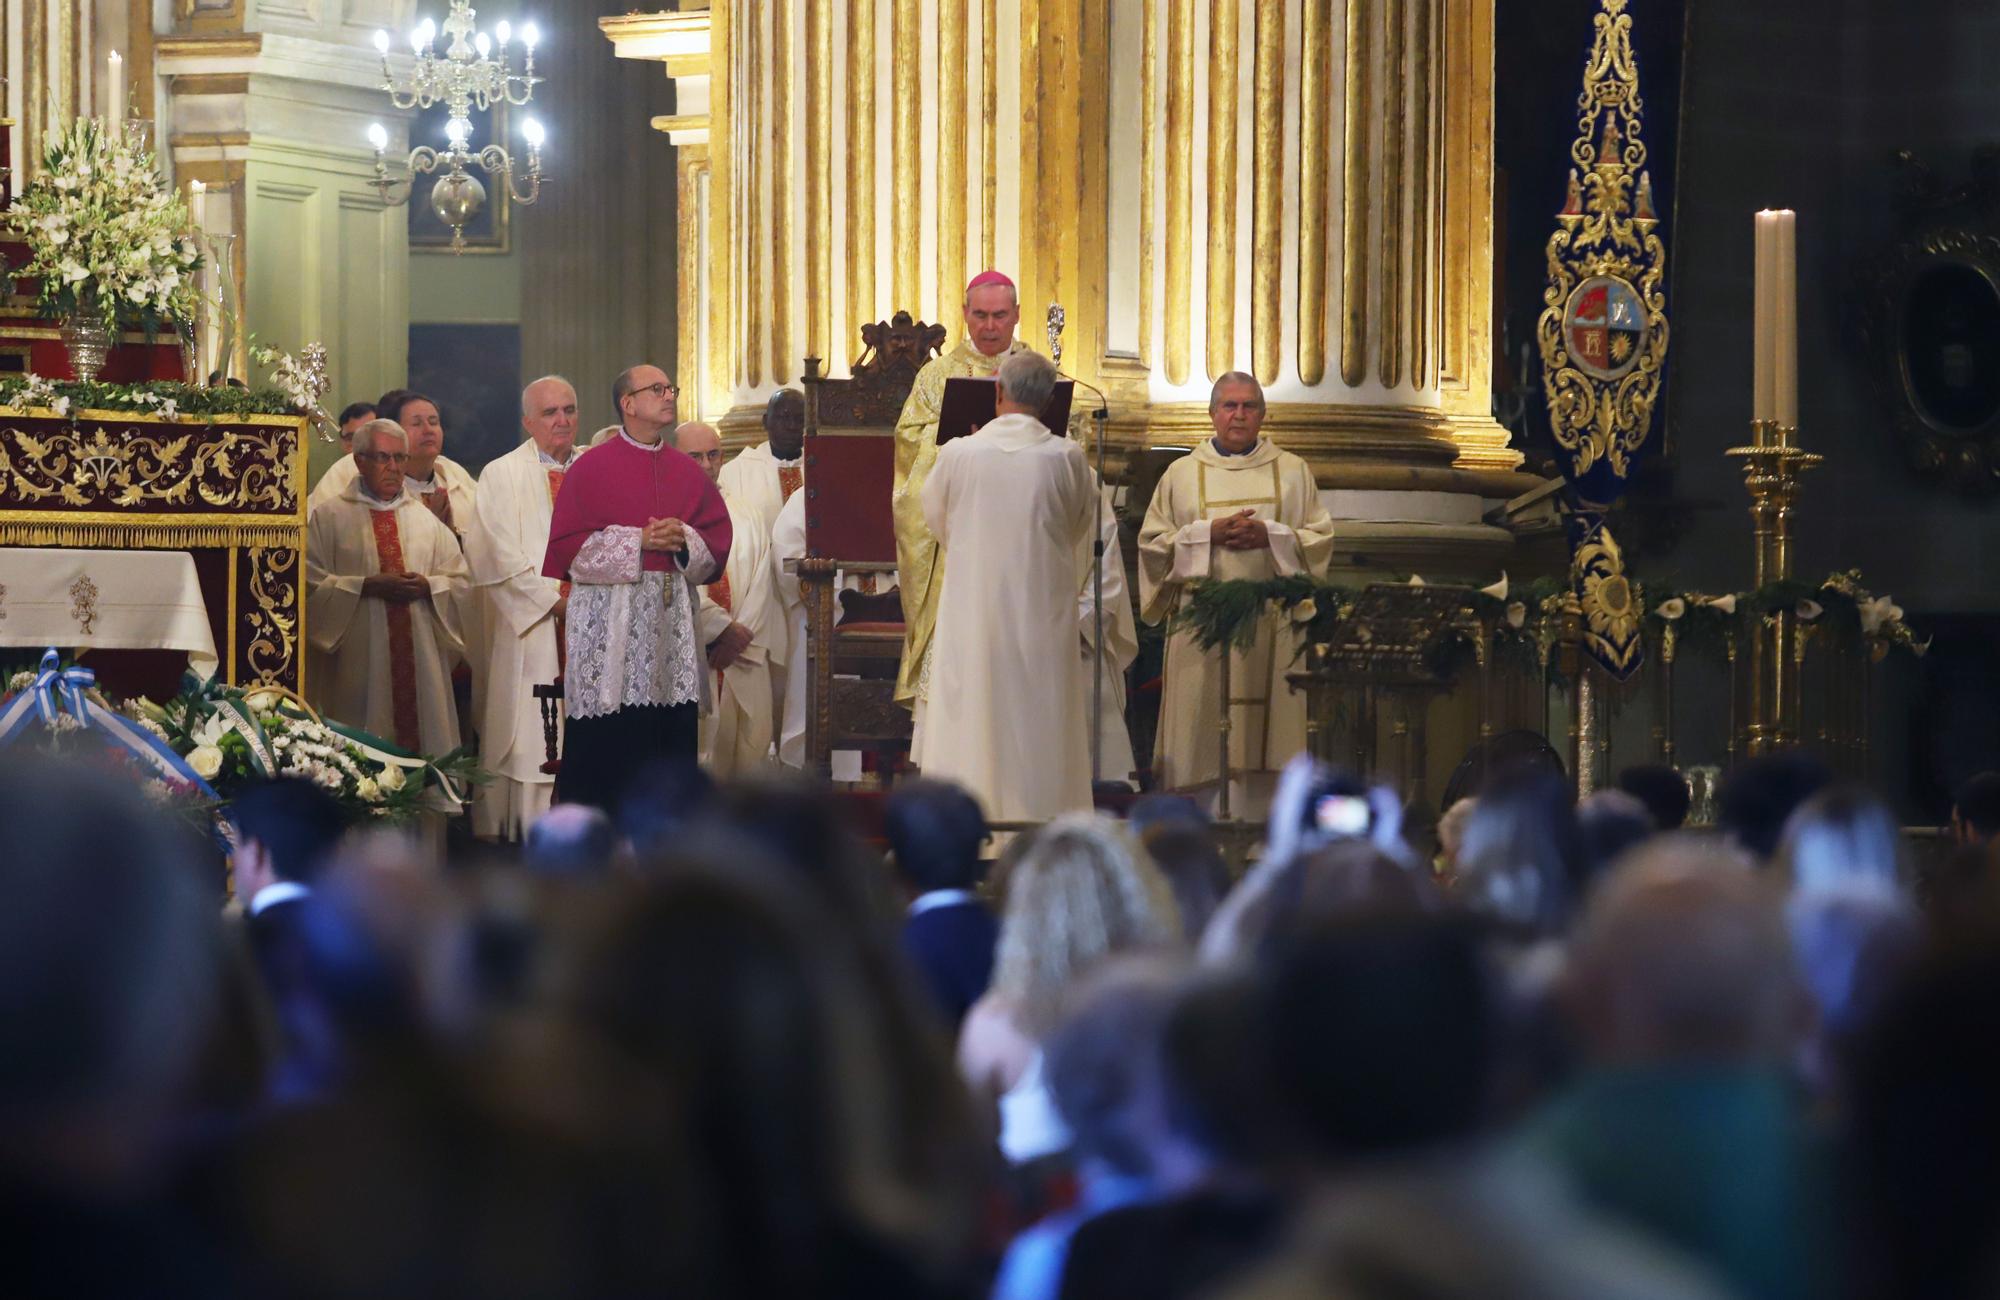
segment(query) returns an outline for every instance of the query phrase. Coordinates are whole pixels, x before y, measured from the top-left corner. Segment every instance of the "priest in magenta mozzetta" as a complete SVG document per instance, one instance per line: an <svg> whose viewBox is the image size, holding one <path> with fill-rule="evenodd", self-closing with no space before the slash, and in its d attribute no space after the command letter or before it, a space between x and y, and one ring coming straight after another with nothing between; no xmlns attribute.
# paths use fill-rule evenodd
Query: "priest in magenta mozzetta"
<svg viewBox="0 0 2000 1300"><path fill-rule="evenodd" d="M580 456L566 475L554 506L543 576L572 583L566 631L565 734L555 799L611 807L635 772L657 760L696 762L700 713L709 706L708 674L694 624L698 587L723 572L732 540L728 511L718 490L696 462L669 444L677 416L677 389L659 368L644 364L624 371L612 385L620 432Z"/></svg>

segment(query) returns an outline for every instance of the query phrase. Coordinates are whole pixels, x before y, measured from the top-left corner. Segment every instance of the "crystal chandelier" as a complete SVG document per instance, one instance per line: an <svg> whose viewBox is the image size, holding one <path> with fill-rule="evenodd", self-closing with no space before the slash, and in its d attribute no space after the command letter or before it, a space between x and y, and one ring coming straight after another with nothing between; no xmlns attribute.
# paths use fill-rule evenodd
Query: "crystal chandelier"
<svg viewBox="0 0 2000 1300"><path fill-rule="evenodd" d="M505 19L497 24L492 35L475 30L475 12L465 0L453 0L441 30L427 17L407 37L415 62L409 78L399 85L389 62L389 33L377 30L373 40L383 59L383 88L397 109L428 109L443 102L448 114L445 151L418 145L407 158L408 175L399 185L390 176L385 156L389 135L380 123L371 124L367 133L375 154L375 184L386 205L402 205L411 199L416 174L443 171L430 192L430 208L453 231L452 251L462 252L464 227L482 210L487 196L484 184L466 168L474 163L505 186L516 204L532 204L540 194L543 127L532 116L521 123L527 150L524 188L515 184L516 161L499 142L471 152L472 111L487 111L496 104L527 105L540 78L534 76L534 53L540 31L531 21L517 34L525 53L523 71L514 72L510 49L516 34ZM441 56L433 47L440 32L448 41Z"/></svg>

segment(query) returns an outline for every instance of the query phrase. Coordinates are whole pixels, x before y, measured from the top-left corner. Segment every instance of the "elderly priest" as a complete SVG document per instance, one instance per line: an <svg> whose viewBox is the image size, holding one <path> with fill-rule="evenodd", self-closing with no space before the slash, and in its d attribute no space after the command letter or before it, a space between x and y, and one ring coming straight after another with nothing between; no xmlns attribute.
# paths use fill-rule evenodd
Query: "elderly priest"
<svg viewBox="0 0 2000 1300"><path fill-rule="evenodd" d="M379 418L358 429L353 440L357 478L312 513L307 532L307 587L308 680L320 709L331 717L369 730L415 752L440 755L457 747L460 738L449 676L465 652L463 630L470 577L456 536L405 488L408 436L396 422Z"/></svg>
<svg viewBox="0 0 2000 1300"><path fill-rule="evenodd" d="M937 434L945 382L953 377L992 377L1006 358L1027 349L1013 338L1020 313L1015 285L1006 275L990 270L974 278L967 287L963 305L965 335L953 350L928 362L918 373L897 423L893 501L899 584L907 631L895 698L913 709L923 698L932 660L933 634L941 596L942 575L937 542L926 520L922 489L938 455Z"/></svg>
<svg viewBox="0 0 2000 1300"><path fill-rule="evenodd" d="M912 758L928 776L955 781L971 789L994 821L1042 820L1091 806L1086 668L1078 653L1077 586L1101 503L1083 448L1045 428L1037 417L1050 399L1057 375L1051 361L1026 351L1006 359L999 368L996 419L939 450L921 494L925 517L944 554L930 692L913 739Z"/></svg>
<svg viewBox="0 0 2000 1300"><path fill-rule="evenodd" d="M542 771L546 750L535 685L553 683L561 674L562 636L569 598L565 583L542 576L554 503L577 452L578 400L572 384L552 375L528 384L521 398L524 440L512 451L488 464L478 480L474 524L466 539L467 559L482 606L483 653L479 674L484 686L480 716L481 763L495 778L481 790L473 812L476 833L518 840L551 803L554 779Z"/></svg>
<svg viewBox="0 0 2000 1300"><path fill-rule="evenodd" d="M618 433L576 459L556 500L542 574L572 584L566 632L565 733L556 799L612 807L632 777L653 760L696 761L700 713L710 696L707 664L694 622L698 587L724 573L733 538L728 512L717 487L692 459L669 444L677 391L659 368L645 364L624 371L612 386L621 421Z"/></svg>
<svg viewBox="0 0 2000 1300"><path fill-rule="evenodd" d="M1215 433L1170 467L1158 484L1139 536L1141 615L1150 624L1165 622L1179 606L1190 583L1206 579L1264 579L1301 574L1324 579L1333 544L1333 527L1308 464L1260 437L1267 404L1255 378L1233 371L1216 380L1208 407ZM1233 652L1230 666L1232 811L1245 816L1262 815L1279 769L1306 745L1304 707L1285 682L1297 642L1280 615L1266 614L1260 621L1252 646ZM1191 630L1180 629L1167 640L1156 776L1163 789L1215 788L1219 780L1217 741L1222 683L1218 656L1201 650Z"/></svg>

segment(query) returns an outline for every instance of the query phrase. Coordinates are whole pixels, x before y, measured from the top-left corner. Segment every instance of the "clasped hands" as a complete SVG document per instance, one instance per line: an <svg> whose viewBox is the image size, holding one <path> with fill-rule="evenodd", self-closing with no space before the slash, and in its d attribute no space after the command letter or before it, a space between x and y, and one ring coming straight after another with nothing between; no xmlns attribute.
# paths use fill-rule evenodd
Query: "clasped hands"
<svg viewBox="0 0 2000 1300"><path fill-rule="evenodd" d="M1233 515L1211 520L1210 543L1232 550L1252 550L1269 548L1269 536L1265 523L1255 518L1252 508L1244 508Z"/></svg>
<svg viewBox="0 0 2000 1300"><path fill-rule="evenodd" d="M361 595L397 604L408 604L426 598L430 593L429 581L424 575L407 572L374 574L364 579Z"/></svg>
<svg viewBox="0 0 2000 1300"><path fill-rule="evenodd" d="M641 550L669 553L679 553L687 548L686 524L677 519L650 518L642 533Z"/></svg>
<svg viewBox="0 0 2000 1300"><path fill-rule="evenodd" d="M737 661L749 647L753 638L753 631L739 622L733 622L707 647L707 661L711 669L719 672L725 670Z"/></svg>

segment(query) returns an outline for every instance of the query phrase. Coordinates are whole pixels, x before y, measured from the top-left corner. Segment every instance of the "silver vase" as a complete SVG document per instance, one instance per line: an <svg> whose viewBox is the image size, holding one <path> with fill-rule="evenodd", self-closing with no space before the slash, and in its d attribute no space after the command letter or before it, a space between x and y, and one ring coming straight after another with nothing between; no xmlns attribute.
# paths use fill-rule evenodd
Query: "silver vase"
<svg viewBox="0 0 2000 1300"><path fill-rule="evenodd" d="M91 314L64 318L61 328L61 334L75 379L82 383L93 383L105 364L113 341L111 330L103 318Z"/></svg>

